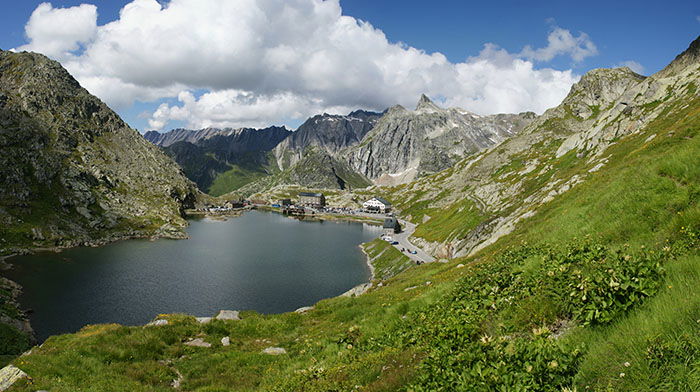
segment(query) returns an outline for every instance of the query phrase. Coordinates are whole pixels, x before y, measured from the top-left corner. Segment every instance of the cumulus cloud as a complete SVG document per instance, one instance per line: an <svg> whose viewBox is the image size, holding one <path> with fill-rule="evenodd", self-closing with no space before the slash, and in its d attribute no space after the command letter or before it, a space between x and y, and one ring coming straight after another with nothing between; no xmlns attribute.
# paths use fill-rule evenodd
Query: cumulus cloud
<svg viewBox="0 0 700 392"><path fill-rule="evenodd" d="M39 6L27 25L28 44L20 48L42 52L59 60L90 91L118 109L127 107L137 100L148 102L177 97L177 104L162 104L151 116L149 126L160 130L174 120L183 121L190 127L217 126L263 126L291 119L301 119L320 112L338 113L360 108L380 110L397 103L411 107L422 93L445 98L446 104L465 108L482 114L531 110L539 112L558 104L578 77L570 71L536 67L535 62L546 62L557 56L569 56L575 63L597 53L595 46L585 32L574 36L567 30L557 27L549 34L548 45L542 48L525 47L521 53L513 54L489 43L479 55L454 64L443 55L388 41L384 33L368 23L343 14L338 0L174 0L164 3L153 0L133 0L122 8L118 19L97 27L95 6L85 5L62 9L52 8L48 2ZM45 33L70 22L74 25L63 34L52 35Z"/></svg>
<svg viewBox="0 0 700 392"><path fill-rule="evenodd" d="M97 32L97 7L89 4L82 4L78 6L67 8L53 8L50 3L41 3L33 12L25 28L25 32L30 41L27 45L21 46L18 50L37 51L60 60L65 59L70 56L71 52L79 49L81 45L87 44L94 38Z"/></svg>
<svg viewBox="0 0 700 392"><path fill-rule="evenodd" d="M521 57L537 61L551 61L555 56L565 55L569 55L574 62L579 62L587 58L598 54L597 47L586 33L581 32L578 36L574 36L570 31L559 27L555 27L548 36L548 44L545 48L534 49L527 45L521 53Z"/></svg>
<svg viewBox="0 0 700 392"><path fill-rule="evenodd" d="M644 66L639 63L639 62L631 60L626 60L628 61L623 61L615 65L615 67L627 67L629 68L636 73L641 74L643 74L645 70Z"/></svg>

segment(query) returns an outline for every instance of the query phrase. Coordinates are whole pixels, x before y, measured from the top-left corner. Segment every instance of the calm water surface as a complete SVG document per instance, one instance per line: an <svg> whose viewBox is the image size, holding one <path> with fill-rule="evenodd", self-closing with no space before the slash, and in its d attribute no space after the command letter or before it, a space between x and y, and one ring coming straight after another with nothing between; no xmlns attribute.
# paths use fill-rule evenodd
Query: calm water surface
<svg viewBox="0 0 700 392"><path fill-rule="evenodd" d="M299 221L271 213L253 211L224 222L207 220L191 221L188 230L190 240L129 240L97 248L76 248L57 253L43 253L12 258L14 268L3 275L23 285L24 292L20 300L25 308L33 309L31 321L39 339L43 340L50 335L76 331L86 324L114 322L129 325L145 324L160 313L185 313L200 316L212 316L220 309L249 310L270 313L290 311L342 293L368 279L369 271L358 245L379 236L381 228L358 223Z"/></svg>

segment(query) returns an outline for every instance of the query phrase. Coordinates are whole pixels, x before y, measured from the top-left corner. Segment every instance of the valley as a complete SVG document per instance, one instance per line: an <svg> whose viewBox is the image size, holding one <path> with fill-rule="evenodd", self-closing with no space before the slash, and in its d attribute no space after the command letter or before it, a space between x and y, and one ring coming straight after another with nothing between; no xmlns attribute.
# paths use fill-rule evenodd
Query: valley
<svg viewBox="0 0 700 392"><path fill-rule="evenodd" d="M1 256L23 254L42 249L102 244L125 238L186 238L171 247L188 269L205 267L200 257L219 266L202 284L179 286L186 271L169 277L160 269L149 279L169 281L171 293L162 296L181 304L179 294L212 288L206 283L237 272L209 252L237 253L260 265L269 257L245 253L246 244L272 252L268 266L283 281L303 267L308 280L285 291L256 276L241 277L247 286L212 305L193 307L210 315L232 303L241 319L197 320L191 306L164 306L145 327L143 314L118 324L79 325L105 319L84 320L42 335L43 344L34 347L17 284L2 279L1 358L26 375L15 380L8 391L144 390L240 391L470 391L695 390L700 388L700 312L700 152L700 40L696 39L661 71L645 77L626 67L592 70L583 75L560 104L539 115L531 112L482 116L457 108L442 108L423 95L413 111L396 104L382 113L355 110L347 115L322 114L309 118L294 132L283 127L185 130L139 135L98 99L88 94L59 64L39 54L0 52L0 144L4 151L0 168ZM187 225L184 210L244 200L269 209L287 198L298 204L318 192L330 207L358 209L370 198L380 197L393 203L393 213L411 226L404 238L435 262L418 264L398 248L379 238L380 228L347 223L303 222L254 210L225 222ZM268 307L238 299L265 287L286 305ZM85 252L99 252L129 246L155 249L169 242L126 241ZM276 227L254 229L266 219L295 227L281 234ZM136 253L136 272L148 263L144 248ZM195 231L210 231L207 242L197 246ZM204 298L229 288L228 281L203 294ZM228 249L216 245L230 238L242 241ZM240 232L219 231L212 226L227 223ZM338 297L346 289L360 284L362 290ZM45 281L24 288L38 294ZM30 266L38 254L18 257ZM354 232L334 238L337 227ZM316 285L333 287L318 292L308 288ZM305 214L322 210L307 204ZM374 272L368 280L365 260ZM323 244L323 258L314 244Z"/></svg>

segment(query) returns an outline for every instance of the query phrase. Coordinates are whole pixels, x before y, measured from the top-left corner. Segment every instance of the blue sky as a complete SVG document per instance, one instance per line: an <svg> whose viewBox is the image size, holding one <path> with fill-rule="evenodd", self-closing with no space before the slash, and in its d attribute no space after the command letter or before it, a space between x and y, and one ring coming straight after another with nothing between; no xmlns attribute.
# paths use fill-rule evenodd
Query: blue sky
<svg viewBox="0 0 700 392"><path fill-rule="evenodd" d="M504 2L474 2L447 0L432 2L381 0L341 0L342 14L367 22L385 34L389 42L421 50L429 54L440 52L448 62L435 69L427 55L418 60L404 73L426 80L458 63L473 64L487 43L494 43L513 58L522 58L531 62L534 72L513 77L513 84L520 84L532 101L541 97L550 105L558 99L574 79L592 68L616 66L630 61L641 67L645 74L656 72L687 47L700 31L700 1L641 2L637 1L539 2L514 1ZM500 78L497 70L473 79L463 76L457 78L464 87L456 91L444 86L455 81L438 82L425 80L418 86L411 80L396 80L399 76L384 72L379 79L393 81L374 93L366 92L378 78L361 65L348 64L358 53L338 54L340 67L357 69L356 83L368 85L362 89L352 90L352 85L318 87L325 80L312 80L305 84L293 85L283 80L289 79L289 74L246 76L249 68L236 69L240 76L213 78L191 78L185 74L197 73L192 64L183 62L173 74L174 85L155 85L141 80L154 73L132 78L132 70L117 70L112 74L75 74L87 64L105 64L109 59L82 56L84 47L95 41L94 36L83 40L72 53L82 58L78 60L62 52L47 53L38 36L29 49L44 52L60 61L91 91L109 103L134 127L143 130L159 125L162 130L177 126L217 125L252 126L283 124L294 127L315 111L341 112L360 106L373 110L395 103L409 105L417 99L416 93L423 91L440 100L478 112L494 112L510 109L542 110L516 101L509 103L505 95L486 96L480 88L493 90L494 86L473 87L482 78ZM41 1L0 1L0 49L17 48L32 41L25 34L25 26ZM546 59L533 59L523 55L523 48L530 46L535 49L548 47L548 34L559 29L594 45L596 50L577 59L570 53L560 53ZM51 1L51 11L91 2L97 6L97 27L118 20L120 9L130 1ZM108 87L109 79L127 83L131 95L126 99ZM292 52L315 53L330 44L321 42L315 48L299 48L292 46ZM318 18L299 18L296 23L328 23L321 13ZM548 79L548 84L533 88L527 78ZM360 31L342 36L349 40L364 39ZM352 71L328 72L327 79L341 77ZM562 74L536 73L542 69L552 69ZM296 0L303 15L304 3L315 0ZM158 117L154 113L164 102L166 107ZM382 60L381 50L377 49L375 62ZM189 92L193 99L179 94L180 90ZM545 94L548 89L559 89L557 94ZM144 67L160 66L143 60ZM255 69L255 55L248 59ZM238 19L227 19L229 24L236 24ZM38 18L36 23L51 23Z"/></svg>

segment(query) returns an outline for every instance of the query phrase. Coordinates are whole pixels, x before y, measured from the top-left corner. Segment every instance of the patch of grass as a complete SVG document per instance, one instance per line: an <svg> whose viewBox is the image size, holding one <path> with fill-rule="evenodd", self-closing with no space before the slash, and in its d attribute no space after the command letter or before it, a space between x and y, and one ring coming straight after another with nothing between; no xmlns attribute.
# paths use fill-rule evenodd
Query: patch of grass
<svg viewBox="0 0 700 392"><path fill-rule="evenodd" d="M247 184L269 175L269 174L263 171L253 170L236 165L230 165L231 169L227 171L220 173L214 178L212 183L207 190L207 193L213 196L220 196L234 191Z"/></svg>
<svg viewBox="0 0 700 392"><path fill-rule="evenodd" d="M414 264L412 260L398 250L388 242L380 239L378 239L362 245L365 252L370 259L370 261L374 268L374 273L375 279L384 280L394 276L410 267Z"/></svg>
<svg viewBox="0 0 700 392"><path fill-rule="evenodd" d="M413 235L432 242L448 242L455 239L462 239L481 222L486 218L481 211L477 208L474 202L469 199L465 199L445 209L430 209L423 214L428 215L432 218L417 227Z"/></svg>

